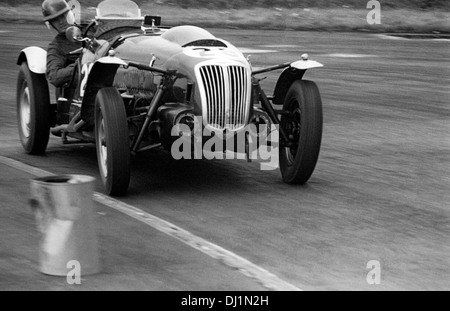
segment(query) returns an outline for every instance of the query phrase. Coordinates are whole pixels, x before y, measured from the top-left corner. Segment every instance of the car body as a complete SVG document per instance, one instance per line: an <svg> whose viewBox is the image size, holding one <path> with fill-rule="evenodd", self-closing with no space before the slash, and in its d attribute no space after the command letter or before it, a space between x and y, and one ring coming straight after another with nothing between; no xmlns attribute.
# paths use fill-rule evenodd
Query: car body
<svg viewBox="0 0 450 311"><path fill-rule="evenodd" d="M120 2L108 0L99 4L96 19L82 31L76 27L70 27L66 33L69 40L83 42L83 48L73 53L80 53L75 74L70 88L60 89L55 104L51 103L46 75L46 51L36 47L24 48L18 58L18 63L21 67L18 80L17 107L21 140L26 152L33 154L46 152L49 133L62 137L64 143L96 143L100 173L107 193L113 195L126 194L130 180L130 162L133 154L162 146L174 153L173 145L178 139L198 140L195 131L200 130L200 138L220 137L224 141L245 132L242 149L250 160L250 143L272 145L262 141L273 132L279 133L279 164L284 182L290 183L304 183L310 178L318 159L322 134L322 103L316 83L302 79L306 70L323 66L303 55L301 60L255 70L241 51L228 41L216 37L207 30L193 26L161 27L158 16L141 16L138 6L133 1ZM260 86L258 75L274 70L282 70L272 97L267 96ZM83 115L92 117L94 129L87 129Z"/></svg>

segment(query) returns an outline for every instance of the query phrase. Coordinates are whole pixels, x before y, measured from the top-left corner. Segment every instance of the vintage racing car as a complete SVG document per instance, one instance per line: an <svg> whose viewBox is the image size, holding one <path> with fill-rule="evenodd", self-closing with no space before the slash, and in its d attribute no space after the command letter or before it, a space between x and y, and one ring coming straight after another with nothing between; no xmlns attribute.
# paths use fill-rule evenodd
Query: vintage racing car
<svg viewBox="0 0 450 311"><path fill-rule="evenodd" d="M283 181L287 183L306 183L314 171L318 159L322 136L322 102L316 83L302 79L307 69L322 67L320 63L308 59L307 53L301 59L265 68L254 68L240 50L227 41L216 37L205 29L192 26L162 27L159 16L142 16L139 8L134 2L107 0L98 5L95 19L83 29L72 27L65 33L70 40L83 42L83 48L72 53L79 53L76 70L71 85L56 92L55 104L51 99L49 84L46 78L46 51L37 47L29 47L22 50L16 63L20 66L17 88L17 110L20 138L25 151L30 154L43 154L47 147L50 133L63 138L63 143L95 143L100 173L107 194L119 196L127 192L131 178L130 162L133 154L161 146L169 150L176 139L184 135L176 129L181 125L188 126L192 132L201 120L200 127L225 140L223 133L234 135L246 130L248 125L266 125L269 130L276 124L279 135L279 165ZM282 70L272 96L268 96L261 88L259 75L275 70ZM94 126L89 130L81 117L83 111L93 117ZM251 137L247 135L244 151L249 159ZM256 136L257 140L270 135L261 131ZM185 136L194 140L195 133Z"/></svg>

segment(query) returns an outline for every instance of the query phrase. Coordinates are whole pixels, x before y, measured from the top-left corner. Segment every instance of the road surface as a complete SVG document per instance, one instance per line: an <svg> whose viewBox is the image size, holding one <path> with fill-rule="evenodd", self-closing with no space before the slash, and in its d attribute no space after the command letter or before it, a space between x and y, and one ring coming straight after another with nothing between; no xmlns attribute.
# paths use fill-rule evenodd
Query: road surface
<svg viewBox="0 0 450 311"><path fill-rule="evenodd" d="M302 290L446 290L450 289L449 244L450 183L450 41L391 38L374 34L210 29L214 34L235 44L250 56L253 66L259 67L297 60L304 51L313 59L325 64L324 68L307 72L306 77L319 85L324 105L324 136L319 162L310 182L304 186L292 186L282 183L279 171L260 171L258 163L239 161L175 161L164 151L149 151L133 159L132 180L129 194L122 202L185 230L190 234L227 251L277 277L283 283ZM273 290L265 281L249 276L243 271L137 220L96 202L98 230L105 273L87 277L79 287L68 286L65 280L39 275L37 253L38 237L33 216L28 206L30 174L0 162L0 234L0 289L54 289L223 290ZM29 156L24 154L18 139L15 108L16 58L22 48L32 45L46 47L52 36L42 25L4 24L0 26L0 156L56 174L86 174L99 178L94 146L63 146L58 138L51 138L46 156ZM367 276L372 269L366 265L375 259L381 265L381 285L368 285ZM273 89L277 75L271 73L263 83L267 90ZM97 181L96 192L103 192L101 185Z"/></svg>

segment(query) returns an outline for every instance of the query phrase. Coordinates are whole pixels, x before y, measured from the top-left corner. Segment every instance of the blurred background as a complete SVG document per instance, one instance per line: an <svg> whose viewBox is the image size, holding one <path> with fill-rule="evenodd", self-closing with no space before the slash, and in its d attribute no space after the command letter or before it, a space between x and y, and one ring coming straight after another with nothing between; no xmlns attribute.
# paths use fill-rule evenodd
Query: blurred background
<svg viewBox="0 0 450 311"><path fill-rule="evenodd" d="M168 26L173 26L179 24L189 24L206 27L244 28L251 29L306 30L341 31L390 32L435 33L450 33L450 0L380 0L382 13L381 24L372 26L367 23L366 17L370 10L366 7L369 1L365 0L220 0L213 1L205 0L156 0L152 1L136 0L142 10L143 14L163 15L163 23ZM0 21L29 22L41 22L40 0L0 0ZM95 14L95 7L101 0L80 0L82 7L82 20L89 21Z"/></svg>

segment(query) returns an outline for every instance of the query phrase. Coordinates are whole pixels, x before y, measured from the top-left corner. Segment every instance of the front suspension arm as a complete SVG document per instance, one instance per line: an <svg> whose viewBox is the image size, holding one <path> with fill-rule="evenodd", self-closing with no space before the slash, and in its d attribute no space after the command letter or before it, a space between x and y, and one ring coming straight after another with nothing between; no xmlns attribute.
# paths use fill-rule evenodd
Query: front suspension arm
<svg viewBox="0 0 450 311"><path fill-rule="evenodd" d="M131 149L134 154L138 152L141 143L150 125L152 120L156 114L157 110L162 104L162 99L167 89L166 83L162 83L159 87L148 109L143 126L142 126L137 137L134 141Z"/></svg>
<svg viewBox="0 0 450 311"><path fill-rule="evenodd" d="M267 96L263 90L261 88L259 84L257 86L259 95L259 99L263 108L267 112L273 123L279 125L279 130L281 138L285 145L289 145L290 139L289 141L289 137L284 129L280 125L280 121L278 117L276 112L272 106Z"/></svg>

